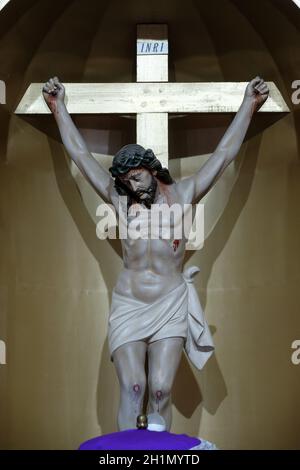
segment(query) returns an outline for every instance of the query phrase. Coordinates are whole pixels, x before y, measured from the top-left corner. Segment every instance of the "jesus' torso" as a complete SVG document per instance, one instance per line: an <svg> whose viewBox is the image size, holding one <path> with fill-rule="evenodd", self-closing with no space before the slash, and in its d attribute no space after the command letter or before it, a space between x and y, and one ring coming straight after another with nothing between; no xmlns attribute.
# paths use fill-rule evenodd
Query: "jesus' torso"
<svg viewBox="0 0 300 470"><path fill-rule="evenodd" d="M118 293L133 297L146 302L152 302L158 299L182 283L182 266L185 249L186 241L185 237L174 239L173 227L175 219L168 217L168 220L162 215L159 220L158 227L159 235L159 239L152 239L150 234L147 239L133 239L129 237L126 239L121 239L123 254L124 267L119 276L114 290ZM154 201L156 205L166 204L171 205L175 203L182 205L181 199L176 189L176 183L169 185L165 185L159 182L158 187L158 194ZM137 216L139 219L139 226L142 232L143 228L147 227L149 228L147 215L152 209L146 209L144 205L134 205L129 208L127 218L128 226ZM112 201L117 212L119 211L119 196L116 192L112 194ZM162 236L162 230L170 223L171 227L171 236L167 239ZM135 212L142 208L144 216L141 217L141 213Z"/></svg>

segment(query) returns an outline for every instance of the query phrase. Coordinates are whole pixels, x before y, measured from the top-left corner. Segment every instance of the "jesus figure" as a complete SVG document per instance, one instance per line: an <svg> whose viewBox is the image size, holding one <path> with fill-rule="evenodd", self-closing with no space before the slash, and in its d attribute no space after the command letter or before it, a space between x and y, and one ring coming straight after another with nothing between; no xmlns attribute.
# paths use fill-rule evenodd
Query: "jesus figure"
<svg viewBox="0 0 300 470"><path fill-rule="evenodd" d="M148 413L158 412L165 419L167 430L171 428L171 390L181 357L183 349L199 370L205 362L205 345L212 346L206 324L197 314L188 312L192 303L189 297L191 277L185 276L182 270L186 239L152 239L121 239L124 265L113 291L108 327L108 336L111 359L114 363L120 386L120 402L118 412L118 430L135 428L137 415L142 413L144 395L147 384L149 392ZM259 75L247 84L242 102L233 120L213 153L197 172L191 176L175 182L167 169L163 167L151 149L146 149L137 144L129 144L120 149L114 157L109 172L93 157L65 107L65 88L57 77L51 78L43 85L43 96L57 123L63 143L70 157L103 200L113 205L118 213L121 196L127 196L128 221L137 215L130 209L139 206L150 211L153 204L197 204L212 187L227 167L237 157L253 115L267 99L269 94L268 86ZM148 376L145 371L146 353L148 357ZM208 339L205 344L205 333Z"/></svg>

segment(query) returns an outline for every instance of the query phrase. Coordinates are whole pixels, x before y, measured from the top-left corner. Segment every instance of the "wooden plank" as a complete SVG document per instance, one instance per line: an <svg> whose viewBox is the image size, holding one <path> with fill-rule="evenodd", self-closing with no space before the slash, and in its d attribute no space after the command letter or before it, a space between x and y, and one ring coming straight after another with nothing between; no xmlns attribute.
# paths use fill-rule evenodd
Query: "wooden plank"
<svg viewBox="0 0 300 470"><path fill-rule="evenodd" d="M137 55L137 82L168 82L168 62L161 59L169 56L159 55L150 55L152 56L144 55Z"/></svg>
<svg viewBox="0 0 300 470"><path fill-rule="evenodd" d="M141 24L137 26L137 82L168 82L168 30L167 25L153 24ZM164 167L168 167L168 113L137 113L136 130L136 139L138 143L146 148L151 148Z"/></svg>
<svg viewBox="0 0 300 470"><path fill-rule="evenodd" d="M167 25L151 24L141 24L137 26L137 68L136 72L137 76L137 82L168 82L168 30Z"/></svg>
<svg viewBox="0 0 300 470"><path fill-rule="evenodd" d="M138 144L143 145L146 149L151 148L164 167L168 168L168 113L137 113L137 136L136 140Z"/></svg>
<svg viewBox="0 0 300 470"><path fill-rule="evenodd" d="M67 107L70 113L79 114L101 114L114 113L114 114L151 112L184 113L236 113L242 101L247 82L197 82L194 83L66 83ZM50 112L45 103L42 94L43 83L31 83L16 110L15 114L49 114ZM259 112L277 113L290 112L288 107L275 84L267 81L270 89L270 96Z"/></svg>

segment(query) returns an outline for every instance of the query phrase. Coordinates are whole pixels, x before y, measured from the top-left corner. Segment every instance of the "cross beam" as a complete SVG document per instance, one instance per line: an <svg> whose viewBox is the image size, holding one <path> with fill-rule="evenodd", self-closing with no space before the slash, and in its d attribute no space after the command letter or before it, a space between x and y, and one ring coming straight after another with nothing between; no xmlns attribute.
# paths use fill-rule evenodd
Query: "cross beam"
<svg viewBox="0 0 300 470"><path fill-rule="evenodd" d="M137 54L136 59L137 83L65 83L67 110L72 114L137 114L137 143L152 149L164 166L168 167L168 113L236 113L242 101L247 82L168 83L168 40L167 25L145 25L137 25ZM14 113L19 114L46 114L51 113L43 100L41 83L31 83ZM267 82L270 89L269 99L258 112L262 113L288 113L289 109L274 82Z"/></svg>
<svg viewBox="0 0 300 470"><path fill-rule="evenodd" d="M108 83L64 83L66 90L68 111L73 114L99 114L152 113L232 113L237 111L241 103L246 86L248 82L195 82L193 83L118 83L114 84ZM41 93L43 83L31 83L16 110L16 114L50 114L51 112L45 103ZM259 112L272 113L290 111L274 82L267 82L270 89L270 96Z"/></svg>

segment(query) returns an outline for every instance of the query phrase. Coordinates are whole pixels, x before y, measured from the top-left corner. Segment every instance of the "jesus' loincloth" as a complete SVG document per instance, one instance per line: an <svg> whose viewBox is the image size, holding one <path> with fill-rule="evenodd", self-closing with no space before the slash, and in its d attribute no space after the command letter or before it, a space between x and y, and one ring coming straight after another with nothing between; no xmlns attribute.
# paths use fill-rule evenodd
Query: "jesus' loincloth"
<svg viewBox="0 0 300 470"><path fill-rule="evenodd" d="M198 295L193 283L193 276L200 270L196 265L186 269L182 275L182 283L164 296L151 303L147 303L129 296L121 295L113 290L111 306L108 323L108 340L111 360L113 361L113 352L119 347L129 342L136 341L144 341L148 343L171 337L184 337L184 349L188 357L197 369L202 369L208 359L214 351L214 345L210 331L205 319Z"/></svg>

